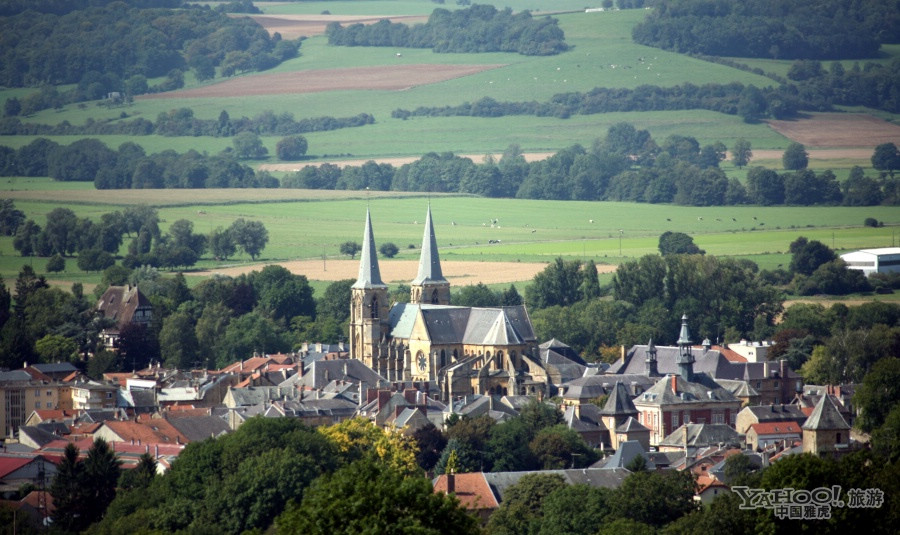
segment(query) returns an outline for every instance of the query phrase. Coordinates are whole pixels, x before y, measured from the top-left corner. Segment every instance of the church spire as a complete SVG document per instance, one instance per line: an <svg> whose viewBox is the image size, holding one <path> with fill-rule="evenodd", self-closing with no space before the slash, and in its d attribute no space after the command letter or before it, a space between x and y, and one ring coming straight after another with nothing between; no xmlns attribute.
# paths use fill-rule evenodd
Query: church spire
<svg viewBox="0 0 900 535"><path fill-rule="evenodd" d="M352 288L361 288L386 287L381 279L371 222L370 212L367 207L366 219L358 279L352 286Z"/></svg>
<svg viewBox="0 0 900 535"><path fill-rule="evenodd" d="M450 301L450 283L444 277L442 273L429 202L427 213L417 277L411 283L411 303L448 305Z"/></svg>
<svg viewBox="0 0 900 535"><path fill-rule="evenodd" d="M420 259L419 264L417 277L412 281L412 284L434 283L447 283L442 274L436 239L433 226L430 204L429 203L427 211Z"/></svg>

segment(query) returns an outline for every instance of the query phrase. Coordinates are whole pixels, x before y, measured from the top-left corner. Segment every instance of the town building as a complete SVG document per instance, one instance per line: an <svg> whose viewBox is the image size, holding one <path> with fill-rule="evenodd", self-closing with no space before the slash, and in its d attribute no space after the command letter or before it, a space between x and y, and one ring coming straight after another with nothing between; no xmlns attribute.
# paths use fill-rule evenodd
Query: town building
<svg viewBox="0 0 900 535"><path fill-rule="evenodd" d="M152 318L152 305L149 299L135 286L125 285L127 286L110 286L97 302L96 309L100 315L114 322L114 326L104 329L100 334L102 344L108 348L116 347L122 329L131 324L148 326Z"/></svg>

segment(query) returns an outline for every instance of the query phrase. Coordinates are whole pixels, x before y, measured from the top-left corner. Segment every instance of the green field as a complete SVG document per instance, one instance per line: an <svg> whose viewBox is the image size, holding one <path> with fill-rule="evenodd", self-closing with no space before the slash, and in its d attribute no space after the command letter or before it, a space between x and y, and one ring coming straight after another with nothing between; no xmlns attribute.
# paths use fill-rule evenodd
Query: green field
<svg viewBox="0 0 900 535"><path fill-rule="evenodd" d="M837 250L890 246L899 240L900 212L891 207L694 207L624 203L493 199L453 196L435 196L430 199L443 260L547 262L558 256L612 264L657 252L658 235L668 230L689 233L708 254L749 258L758 262L763 269L789 263L788 244L799 236L820 240ZM193 221L195 232L206 233L219 226L226 227L239 217L263 221L271 238L261 257L262 262L328 257L339 258L338 245L346 240L361 241L366 206L370 207L378 243L393 242L401 249L397 259L417 259L427 198L372 195L368 201L356 192L308 192L301 190L267 190L286 197L275 201L240 202L243 190L189 190L195 204L174 206L163 202L158 209L164 227L181 218ZM139 204L153 199L152 193L132 192L130 203L118 196L119 204L73 204L68 200L72 192L37 191L32 194L45 200L16 200L16 206L43 226L47 212L58 206L70 206L79 216L94 218L127 204ZM47 260L17 257L10 238L0 238L0 273L7 282L15 278L22 264L31 262L40 273ZM95 282L99 275L79 273L72 258L62 279ZM865 217L874 217L887 225L878 229L861 226ZM197 268L221 267L226 264L203 259ZM247 263L250 258L239 256L229 263ZM208 204L207 195L219 204ZM309 193L309 200L298 200Z"/></svg>
<svg viewBox="0 0 900 535"><path fill-rule="evenodd" d="M308 134L311 156L350 154L361 157L418 156L428 151L477 152L498 152L515 142L527 151L556 150L576 143L589 144L615 122L630 121L661 139L672 133L695 136L702 144L720 140L730 146L739 136L750 140L756 148L784 148L788 141L764 125L749 125L732 116L703 111L624 113L578 116L567 120L534 117L480 118L420 118L404 121L389 117L393 109L460 104L486 97L510 101L546 100L558 93L589 90L595 87L635 87L642 84L669 86L690 82L695 84L736 82L769 85L772 80L735 69L632 43L629 29L645 15L643 9L601 13L572 13L558 16L572 50L558 56L530 57L505 53L473 54L437 54L425 49L404 49L402 58L396 58L394 49L375 47L329 47L323 35L304 40L299 58L282 64L271 72L362 66L430 63L453 64L501 64L506 66L457 79L398 91L357 91L226 98L139 99L131 106L109 109L90 104L40 112L24 120L51 125L64 121L79 125L88 120L118 120L124 111L126 121L140 116L154 121L158 114L175 108L190 107L197 118L214 119L225 109L232 117L253 116L267 110L292 113L297 119L327 115L345 117L367 112L376 116L375 125ZM217 152L231 145L231 139L100 136L112 148L127 140L139 143L150 153L167 149ZM368 13L392 13L404 6L432 9L438 6L429 2L386 3L382 12L381 2L326 2L315 5L296 3L263 6L270 12L320 12L325 9L338 14L343 4ZM570 9L570 4L513 2L515 9L534 3L536 9ZM0 143L16 148L33 140L33 136L3 138ZM264 139L272 154L278 137ZM56 141L68 144L74 139L60 136ZM12 95L0 90L0 101Z"/></svg>

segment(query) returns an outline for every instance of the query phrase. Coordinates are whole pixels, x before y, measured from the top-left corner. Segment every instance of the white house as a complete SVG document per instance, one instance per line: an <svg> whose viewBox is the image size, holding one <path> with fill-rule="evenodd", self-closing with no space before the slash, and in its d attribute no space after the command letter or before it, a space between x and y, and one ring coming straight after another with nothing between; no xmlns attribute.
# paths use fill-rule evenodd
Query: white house
<svg viewBox="0 0 900 535"><path fill-rule="evenodd" d="M865 249L839 255L845 261L850 269L854 269L861 270L867 277L873 273L881 273L900 272L900 247L891 247L889 248Z"/></svg>

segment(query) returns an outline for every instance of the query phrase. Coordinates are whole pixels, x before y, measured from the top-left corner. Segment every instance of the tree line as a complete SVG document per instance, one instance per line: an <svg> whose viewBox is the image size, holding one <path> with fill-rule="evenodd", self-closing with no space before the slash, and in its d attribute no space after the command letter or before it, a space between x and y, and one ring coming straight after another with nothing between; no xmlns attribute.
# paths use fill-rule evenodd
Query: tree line
<svg viewBox="0 0 900 535"><path fill-rule="evenodd" d="M633 28L632 37L638 43L683 53L694 53L724 56L784 59L850 59L875 57L881 44L900 42L900 17L892 0L873 0L861 2L790 0L775 3L765 0L717 0L712 2L704 0L677 0L657 3L656 8L640 23Z"/></svg>
<svg viewBox="0 0 900 535"><path fill-rule="evenodd" d="M251 118L244 116L233 119L224 109L216 119L201 119L194 116L194 111L189 108L179 108L160 113L154 122L141 117L128 121L128 114L123 111L119 117L98 121L88 117L83 125L73 125L67 122L51 125L21 121L17 116L26 112L27 98L22 101L14 97L5 101L5 117L0 120L0 135L123 135L142 136L146 135L231 137L242 132L249 132L261 135L287 135L330 130L374 124L375 120L372 115L363 113L350 117L321 116L296 120L291 112L275 113L269 109ZM52 100L56 90L50 86L34 94L49 94Z"/></svg>
<svg viewBox="0 0 900 535"><path fill-rule="evenodd" d="M363 189L408 191L459 192L494 197L570 200L602 200L693 205L781 204L802 205L861 205L894 204L900 202L900 182L893 177L893 171L900 168L900 159L887 143L873 155L873 165L882 172L877 178L866 176L861 168L854 168L843 183L829 170L817 173L807 168L808 156L802 144L792 144L785 152L784 165L788 171L781 173L760 167L749 170L746 184L727 176L719 167L729 150L721 143L702 145L691 136L671 135L658 144L646 130L639 130L629 123L619 123L609 128L605 137L594 141L590 149L577 145L565 148L543 161L527 162L518 146L509 146L499 159L480 164L450 153L428 153L417 161L398 167L370 162L361 166L341 168L335 165L307 166L282 178L281 187L320 189ZM734 165L746 166L752 158L752 148L747 140L738 140L731 150Z"/></svg>
<svg viewBox="0 0 900 535"><path fill-rule="evenodd" d="M298 55L299 41L282 40L280 35L271 36L258 24L248 17L229 17L224 13L206 6L187 4L176 9L161 8L157 2L109 3L100 6L91 1L88 6L58 14L50 8L42 13L23 12L0 19L0 29L5 45L0 60L0 84L9 87L34 87L49 85L77 84L76 88L59 97L61 102L75 102L105 98L109 92L120 92L129 97L150 91L146 80L165 76L178 80L190 68L200 81L215 78L217 68L223 77L243 72L267 70ZM167 90L173 87L163 86L156 90Z"/></svg>
<svg viewBox="0 0 900 535"><path fill-rule="evenodd" d="M573 92L556 94L547 102L530 101L526 102L502 101L487 97L457 105L419 107L413 110L398 108L392 112L392 117L403 119L419 116L441 117L449 116L498 117L510 115L531 115L545 117L567 118L571 116L615 112L703 109L741 117L749 123L768 117L781 119L794 117L801 111L830 111L834 105L866 106L894 113L900 112L900 60L895 60L887 65L869 62L861 66L858 62L847 70L838 62L831 63L830 72L820 68L815 76L804 74L789 81L785 80L779 85L760 88L735 82L724 84L709 83L699 86L689 83L668 87L641 85L633 89L623 88L595 88L586 92Z"/></svg>
<svg viewBox="0 0 900 535"><path fill-rule="evenodd" d="M492 5L473 5L467 8L457 10L435 9L426 23L409 26L384 19L373 25L353 24L346 27L336 22L329 24L326 30L329 44L341 46L379 46L429 48L436 52L453 53L490 52L512 52L524 55L554 55L568 50L563 31L559 27L556 19L549 17L533 18L529 11L514 13L509 7L499 11Z"/></svg>

